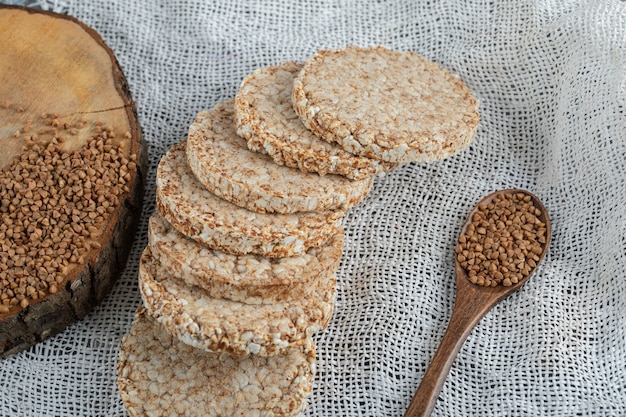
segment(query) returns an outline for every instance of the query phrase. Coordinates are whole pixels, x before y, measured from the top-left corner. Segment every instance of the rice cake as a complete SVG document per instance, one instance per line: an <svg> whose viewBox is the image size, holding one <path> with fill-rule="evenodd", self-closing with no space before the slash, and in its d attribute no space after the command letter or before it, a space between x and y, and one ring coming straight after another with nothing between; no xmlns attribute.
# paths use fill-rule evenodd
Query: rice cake
<svg viewBox="0 0 626 417"><path fill-rule="evenodd" d="M201 111L190 127L187 142L187 159L192 171L201 183L214 194L234 204L259 213L276 213L285 214L310 211L321 212L338 210L345 211L363 200L369 192L373 182L371 177L354 181L340 175L326 175L308 174L297 169L276 164L269 156L248 149L246 140L237 135L234 119L234 98L218 104L209 111Z"/></svg>
<svg viewBox="0 0 626 417"><path fill-rule="evenodd" d="M292 103L305 126L327 141L337 143L349 152L366 157L392 162L427 162L445 158L466 148L474 139L479 121L478 103L464 83L459 78L414 52L396 52L380 46L365 48L350 46L345 49L319 51L308 61L294 81Z"/></svg>
<svg viewBox="0 0 626 417"><path fill-rule="evenodd" d="M167 274L180 280L191 286L197 286L206 290L208 295L215 298L222 298L249 304L265 304L276 303L307 297L316 287L320 280L324 280L336 272L341 258L344 240L343 229L335 235L324 245L310 249L302 255L282 258L269 258L258 255L234 255L211 249L183 235L173 227L158 213L154 213L149 221L149 243L153 257L158 260L163 274Z"/></svg>
<svg viewBox="0 0 626 417"><path fill-rule="evenodd" d="M262 214L250 211L219 198L204 187L192 173L187 163L186 141L173 146L162 159L158 167L156 177L156 201L159 211L174 227L187 236L212 248L235 254L255 253L270 257L282 257L302 254L311 247L318 246L326 242L332 236L337 233L343 212L276 214Z"/></svg>
<svg viewBox="0 0 626 417"><path fill-rule="evenodd" d="M264 305L253 305L211 297L202 288L189 286L174 277L162 273L148 246L141 257L139 271L139 285L144 305L150 315L158 320L169 333L190 346L209 351L223 351L236 355L257 354L263 356L278 354L291 347L301 345L316 332L326 327L332 315L334 307L336 278L334 274L319 282L313 293L303 299Z"/></svg>
<svg viewBox="0 0 626 417"><path fill-rule="evenodd" d="M312 392L316 361L313 342L309 339L300 347L287 350L285 354L268 357L253 355L234 357L226 353L211 353L193 348L177 340L165 332L157 322L146 314L145 308L140 307L136 312L130 332L123 339L117 365L117 383L121 397L130 415L134 417L217 416L297 416L307 408L307 399Z"/></svg>
<svg viewBox="0 0 626 417"><path fill-rule="evenodd" d="M376 175L381 175L393 168L395 164L355 155L346 151L339 145L325 141L314 134L304 126L293 109L291 96L294 79L302 68L302 63L286 62L280 65L258 69L244 79L236 96L235 116L238 134L247 140L249 149L269 155L277 164L299 169L304 172L315 172L321 175L332 174L342 175L355 180L363 179Z"/></svg>

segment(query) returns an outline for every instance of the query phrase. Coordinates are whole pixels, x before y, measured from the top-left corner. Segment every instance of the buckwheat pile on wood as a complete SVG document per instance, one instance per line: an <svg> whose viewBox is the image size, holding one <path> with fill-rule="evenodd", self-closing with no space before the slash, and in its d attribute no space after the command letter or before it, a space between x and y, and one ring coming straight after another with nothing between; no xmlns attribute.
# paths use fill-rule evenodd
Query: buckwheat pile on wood
<svg viewBox="0 0 626 417"><path fill-rule="evenodd" d="M147 145L142 136L133 100L126 80L113 52L93 29L69 16L0 5L0 153L0 358L7 358L66 330L70 324L83 319L108 293L125 267L141 214L148 159ZM29 363L29 355L41 356L34 350L10 359L16 364Z"/></svg>
<svg viewBox="0 0 626 417"><path fill-rule="evenodd" d="M118 386L130 413L137 416L192 415L294 416L306 409L306 399L311 393L315 367L313 335L326 327L334 310L336 278L345 236L340 222L346 211L366 198L375 175L383 175L402 162L434 160L466 148L473 139L478 121L477 103L459 79L413 53L400 53L381 48L349 48L338 51L322 51L304 65L291 62L258 70L244 80L237 96L197 115L186 140L173 146L160 161L157 173L157 211L149 221L149 244L140 260L139 283L144 306L138 310L130 333L123 342L118 367ZM330 61L319 58L327 55L338 58ZM376 133L370 127L378 122Z"/></svg>

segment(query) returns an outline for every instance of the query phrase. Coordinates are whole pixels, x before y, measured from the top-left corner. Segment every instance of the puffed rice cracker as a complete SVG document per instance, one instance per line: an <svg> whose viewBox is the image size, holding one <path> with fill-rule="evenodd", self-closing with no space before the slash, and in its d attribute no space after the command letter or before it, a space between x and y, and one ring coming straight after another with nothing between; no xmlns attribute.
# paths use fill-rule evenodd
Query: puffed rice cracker
<svg viewBox="0 0 626 417"><path fill-rule="evenodd" d="M303 346L287 350L284 354L267 357L252 355L234 357L226 353L212 353L195 349L173 338L153 319L147 315L144 307L137 310L130 332L123 339L117 365L117 383L123 402L132 417L214 416L297 416L307 408L307 398L311 395L316 364L313 342L308 339Z"/></svg>
<svg viewBox="0 0 626 417"><path fill-rule="evenodd" d="M249 304L268 304L293 300L307 296L317 287L316 283L335 273L339 265L342 253L344 239L343 230L335 235L324 245L312 248L302 255L282 258L269 258L258 255L234 255L211 249L185 236L172 227L158 212L153 214L149 221L149 243L152 254L158 261L164 272L183 281L188 285L202 287L211 297L228 299Z"/></svg>
<svg viewBox="0 0 626 417"><path fill-rule="evenodd" d="M234 204L259 213L278 213L285 214L310 211L321 212L336 210L346 211L364 199L372 188L372 177L352 182L344 176L332 175L322 176L315 174L308 174L296 169L276 164L269 156L248 149L247 142L236 134L233 98L217 105L209 111L200 112L190 127L187 142L187 158L192 171L201 183L214 194Z"/></svg>
<svg viewBox="0 0 626 417"><path fill-rule="evenodd" d="M350 153L391 162L429 162L450 156L468 147L475 137L479 121L478 102L460 79L415 52L396 52L380 46L365 48L351 46L344 49L319 51L308 61L294 81L292 103L303 124L327 141L338 143Z"/></svg>
<svg viewBox="0 0 626 417"><path fill-rule="evenodd" d="M211 297L201 287L191 287L173 277L162 273L148 246L141 257L139 271L139 286L144 306L150 315L159 321L169 333L185 343L199 349L210 351L222 351L237 355L255 354L263 356L278 354L289 348L302 344L316 332L326 327L332 315L334 307L336 278L334 274L320 281L312 294L302 299L271 304L253 305Z"/></svg>
<svg viewBox="0 0 626 417"><path fill-rule="evenodd" d="M236 96L235 114L238 134L247 140L248 146L251 150L268 154L276 163L299 169L304 172L315 172L321 175L332 174L342 175L355 180L368 178L374 175L382 175L397 165L355 155L346 151L339 145L327 142L315 135L303 125L292 106L292 90L294 79L302 68L302 63L286 62L280 65L258 69L244 79Z"/></svg>
<svg viewBox="0 0 626 417"><path fill-rule="evenodd" d="M288 214L260 214L240 207L224 200L211 193L200 183L191 171L187 163L186 142L184 141L171 147L161 160L157 169L156 180L156 202L160 213L183 234L212 248L235 254L255 253L270 257L282 257L302 254L311 247L321 245L337 232L343 215L341 211L318 213L312 212Z"/></svg>

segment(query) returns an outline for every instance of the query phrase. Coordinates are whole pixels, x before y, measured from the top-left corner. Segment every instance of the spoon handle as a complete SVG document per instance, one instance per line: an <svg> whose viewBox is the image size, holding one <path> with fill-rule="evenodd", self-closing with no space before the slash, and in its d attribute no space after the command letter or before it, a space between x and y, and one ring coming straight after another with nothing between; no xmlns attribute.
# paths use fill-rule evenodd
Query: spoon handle
<svg viewBox="0 0 626 417"><path fill-rule="evenodd" d="M406 412L403 417L425 417L430 415L441 391L448 373L461 347L476 324L489 310L497 301L497 297L480 297L479 293L472 288L463 285L465 291L458 292L452 314L446 331L440 345L433 358Z"/></svg>

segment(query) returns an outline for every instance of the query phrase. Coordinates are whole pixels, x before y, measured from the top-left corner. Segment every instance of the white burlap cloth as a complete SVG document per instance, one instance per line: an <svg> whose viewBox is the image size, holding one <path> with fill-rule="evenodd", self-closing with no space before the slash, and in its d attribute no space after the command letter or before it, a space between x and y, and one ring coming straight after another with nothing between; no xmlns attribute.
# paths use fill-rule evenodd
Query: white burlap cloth
<svg viewBox="0 0 626 417"><path fill-rule="evenodd" d="M174 143L182 139L197 112L234 95L242 78L256 68L289 60L305 60L318 49L381 43L395 49L417 51L460 76L480 100L481 122L475 143L467 151L446 160L426 165L405 165L377 181L369 197L346 217L347 242L339 274L337 309L330 327L317 336L319 368L307 416L402 416L442 337L455 299L453 248L461 224L471 207L485 194L502 188L524 188L539 195L550 212L554 233L549 253L533 278L521 290L494 308L472 332L453 366L434 411L434 416L626 416L626 3L617 1L377 1L169 1L77 1L41 1L44 8L61 9L96 29L115 52L128 79L150 147L150 173L141 228L124 275L104 303L60 335L0 363L0 416L126 416L115 382L115 365L121 340L140 301L136 281L138 257L146 242L146 222L154 207L154 171L159 158Z"/></svg>

